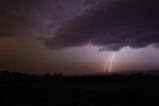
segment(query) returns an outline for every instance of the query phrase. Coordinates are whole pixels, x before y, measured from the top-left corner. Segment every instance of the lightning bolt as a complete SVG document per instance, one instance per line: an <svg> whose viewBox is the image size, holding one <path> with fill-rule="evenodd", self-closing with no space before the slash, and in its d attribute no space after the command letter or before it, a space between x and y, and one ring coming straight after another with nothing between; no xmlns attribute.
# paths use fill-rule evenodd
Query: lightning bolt
<svg viewBox="0 0 159 106"><path fill-rule="evenodd" d="M108 68L108 72L112 72L113 61L116 55L117 54L113 53L111 58L109 67Z"/></svg>

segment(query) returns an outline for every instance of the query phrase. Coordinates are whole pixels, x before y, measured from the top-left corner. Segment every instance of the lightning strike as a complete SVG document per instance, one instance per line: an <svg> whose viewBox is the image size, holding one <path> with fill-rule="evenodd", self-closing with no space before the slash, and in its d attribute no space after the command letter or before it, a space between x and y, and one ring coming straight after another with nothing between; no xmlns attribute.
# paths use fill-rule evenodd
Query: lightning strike
<svg viewBox="0 0 159 106"><path fill-rule="evenodd" d="M110 61L110 64L108 68L108 71L109 73L112 72L113 61L116 55L114 52L114 55L113 53Z"/></svg>

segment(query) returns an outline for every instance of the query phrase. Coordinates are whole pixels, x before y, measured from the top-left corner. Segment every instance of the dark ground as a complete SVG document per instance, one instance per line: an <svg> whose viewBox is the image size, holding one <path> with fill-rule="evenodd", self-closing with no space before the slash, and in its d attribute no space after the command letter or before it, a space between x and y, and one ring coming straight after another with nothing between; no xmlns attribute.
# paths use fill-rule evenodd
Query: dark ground
<svg viewBox="0 0 159 106"><path fill-rule="evenodd" d="M39 76L29 75L18 73L12 73L2 72L0 76L0 95L1 99L0 106L7 106L5 105L14 106L159 106L159 77L157 76L139 74L127 75L118 75L96 76L92 76L70 77L62 77L62 75L56 75L50 76L52 75Z"/></svg>

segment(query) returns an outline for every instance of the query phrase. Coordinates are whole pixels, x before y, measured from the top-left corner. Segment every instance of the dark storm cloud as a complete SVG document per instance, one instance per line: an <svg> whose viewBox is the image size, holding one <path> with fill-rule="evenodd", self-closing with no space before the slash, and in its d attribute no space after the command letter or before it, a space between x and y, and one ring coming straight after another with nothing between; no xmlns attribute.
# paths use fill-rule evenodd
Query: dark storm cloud
<svg viewBox="0 0 159 106"><path fill-rule="evenodd" d="M57 49L67 47L81 46L83 45L90 44L101 47L100 51L101 50L109 49L110 50L118 50L122 48L122 47L129 46L135 48L139 48L147 46L151 44L158 44L159 42L159 13L158 15L159 8L158 3L159 5L159 1L155 0L116 0L111 3L103 2L95 7L88 10L84 12L81 16L77 16L71 20L64 23L62 27L56 32L54 37L51 38L46 40L45 44L49 47L55 49Z"/></svg>
<svg viewBox="0 0 159 106"><path fill-rule="evenodd" d="M52 35L64 21L68 20L77 15L79 15L88 8L90 7L88 6L95 4L96 2L96 0L1 0L0 3L0 31L6 31L16 33L20 35L21 34L29 34L33 33L34 34L38 34L43 36Z"/></svg>

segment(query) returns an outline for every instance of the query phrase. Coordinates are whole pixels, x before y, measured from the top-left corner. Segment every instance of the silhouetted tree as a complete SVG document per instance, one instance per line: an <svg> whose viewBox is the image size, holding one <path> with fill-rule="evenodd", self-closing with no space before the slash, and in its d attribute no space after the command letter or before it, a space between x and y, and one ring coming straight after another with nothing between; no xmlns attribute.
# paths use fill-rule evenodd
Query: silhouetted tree
<svg viewBox="0 0 159 106"><path fill-rule="evenodd" d="M10 72L3 70L5 71L0 71L0 75L3 76L9 76L10 74Z"/></svg>

